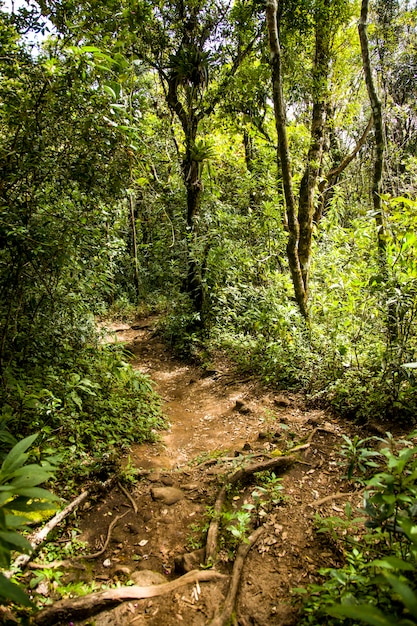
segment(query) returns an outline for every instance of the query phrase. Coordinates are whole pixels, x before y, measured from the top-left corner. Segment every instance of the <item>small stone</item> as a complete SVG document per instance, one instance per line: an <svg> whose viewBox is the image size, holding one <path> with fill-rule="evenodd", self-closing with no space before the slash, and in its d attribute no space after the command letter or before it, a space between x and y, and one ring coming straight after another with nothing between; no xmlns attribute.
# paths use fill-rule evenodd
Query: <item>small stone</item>
<svg viewBox="0 0 417 626"><path fill-rule="evenodd" d="M45 597L49 595L49 582L47 579L43 579L37 586L35 590L39 595L45 596Z"/></svg>
<svg viewBox="0 0 417 626"><path fill-rule="evenodd" d="M286 408L290 406L291 404L290 400L283 395L279 395L274 398L274 404L279 407L284 408Z"/></svg>
<svg viewBox="0 0 417 626"><path fill-rule="evenodd" d="M148 586L166 583L168 579L163 575L157 572L150 570L137 570L132 573L130 577L133 582L139 586Z"/></svg>
<svg viewBox="0 0 417 626"><path fill-rule="evenodd" d="M153 483L162 481L161 480L161 476L160 472L156 471L155 471L148 475L148 480Z"/></svg>
<svg viewBox="0 0 417 626"><path fill-rule="evenodd" d="M110 559L106 559L103 563L103 566L106 567L110 567L112 564Z"/></svg>
<svg viewBox="0 0 417 626"><path fill-rule="evenodd" d="M181 485L181 488L187 491L190 491L195 490L199 488L199 485L200 484L191 482L192 483L186 483Z"/></svg>
<svg viewBox="0 0 417 626"><path fill-rule="evenodd" d="M169 506L174 504L180 500L184 498L184 492L178 488L172 487L156 487L151 489L151 493L153 500L161 502Z"/></svg>
<svg viewBox="0 0 417 626"><path fill-rule="evenodd" d="M215 376L217 373L217 371L212 369L207 369L202 373L201 378L207 378Z"/></svg>
<svg viewBox="0 0 417 626"><path fill-rule="evenodd" d="M242 414L247 414L251 412L251 410L246 403L240 400L237 400L235 404L234 410L235 410Z"/></svg>
<svg viewBox="0 0 417 626"><path fill-rule="evenodd" d="M119 578L126 578L130 577L131 573L131 571L129 567L125 566L117 566L114 571L113 575L118 577Z"/></svg>
<svg viewBox="0 0 417 626"><path fill-rule="evenodd" d="M136 526L128 522L127 527L130 533L134 534L138 534L139 530Z"/></svg>
<svg viewBox="0 0 417 626"><path fill-rule="evenodd" d="M174 484L174 480L169 476L165 476L161 477L161 482L166 486L173 486Z"/></svg>
<svg viewBox="0 0 417 626"><path fill-rule="evenodd" d="M174 558L175 567L175 571L180 574L186 573L195 569L200 569L201 564L204 562L205 554L205 548L200 549L189 553L185 553Z"/></svg>

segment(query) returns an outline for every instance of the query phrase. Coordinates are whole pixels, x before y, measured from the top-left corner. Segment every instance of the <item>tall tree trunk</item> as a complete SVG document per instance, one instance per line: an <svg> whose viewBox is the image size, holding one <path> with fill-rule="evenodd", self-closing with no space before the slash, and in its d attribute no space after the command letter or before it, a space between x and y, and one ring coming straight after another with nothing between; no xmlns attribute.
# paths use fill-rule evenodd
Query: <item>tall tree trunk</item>
<svg viewBox="0 0 417 626"><path fill-rule="evenodd" d="M186 189L187 201L187 268L186 291L190 297L196 312L202 315L203 307L203 289L200 264L196 261L195 256L194 246L197 235L197 218L200 212L203 188L202 177L202 163L193 159L193 149L195 144L197 128L197 124L193 124L193 120L190 120L189 127L185 129L187 140L187 145L186 154L183 163L183 178Z"/></svg>
<svg viewBox="0 0 417 626"><path fill-rule="evenodd" d="M386 266L386 244L385 229L383 217L381 193L382 193L382 181L384 161L384 154L385 144L382 111L382 105L378 95L373 77L369 51L369 44L367 34L367 24L369 0L362 0L360 20L358 26L365 80L372 111L374 128L376 152L375 154L372 193L372 196L378 235L378 247L382 264Z"/></svg>
<svg viewBox="0 0 417 626"><path fill-rule="evenodd" d="M132 247L132 253L134 269L134 281L136 296L139 297L139 276L138 255L137 238L136 225L135 202L133 194L129 193L128 199L129 205L129 215L131 227Z"/></svg>
<svg viewBox="0 0 417 626"><path fill-rule="evenodd" d="M318 178L321 170L325 129L328 92L327 86L330 58L330 33L329 24L320 16L316 22L315 43L315 54L313 70L313 107L310 134L311 138L306 167L301 181L299 199L298 215L300 230L300 237L298 249L300 263L305 292L308 297L308 286L310 269L314 208L314 201ZM329 6L327 1L324 6Z"/></svg>
<svg viewBox="0 0 417 626"><path fill-rule="evenodd" d="M381 275L388 288L389 282L389 271L386 247L386 232L383 213L382 196L385 142L382 108L382 104L379 98L373 76L369 50L367 31L369 0L362 0L360 20L358 26L365 80L372 111L374 127L375 143L375 153L372 192L372 197L377 233L377 240L379 264ZM392 343L396 341L398 335L397 328L397 317L395 304L388 294L387 313L387 327L389 338Z"/></svg>
<svg viewBox="0 0 417 626"><path fill-rule="evenodd" d="M193 157L198 128L199 118L191 106L187 111L178 97L178 84L174 76L168 82L167 102L172 111L175 112L181 124L184 133L186 147L185 154L182 164L182 172L184 184L186 189L187 205L186 225L187 229L187 273L185 283L185 289L190 297L196 312L202 315L203 309L203 288L200 268L193 252L193 245L197 234L196 229L196 220L200 211L203 186L201 177L202 171L202 164Z"/></svg>
<svg viewBox="0 0 417 626"><path fill-rule="evenodd" d="M288 232L287 253L296 300L301 313L306 320L308 318L307 295L304 284L298 253L300 231L297 213L297 207L294 194L291 165L286 127L285 103L283 93L281 53L277 20L277 0L267 0L266 15L270 53L270 62L272 73L272 81L275 121L278 138L278 147L281 167L288 225Z"/></svg>

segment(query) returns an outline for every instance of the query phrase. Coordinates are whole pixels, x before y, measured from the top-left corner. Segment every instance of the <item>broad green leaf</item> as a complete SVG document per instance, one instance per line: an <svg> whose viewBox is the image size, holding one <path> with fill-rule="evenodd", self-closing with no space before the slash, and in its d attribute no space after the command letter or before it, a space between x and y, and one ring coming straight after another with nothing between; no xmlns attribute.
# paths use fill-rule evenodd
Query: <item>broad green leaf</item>
<svg viewBox="0 0 417 626"><path fill-rule="evenodd" d="M36 487L22 487L16 490L17 495L25 496L32 499L39 499L51 501L58 501L59 497L46 490L42 488ZM36 509L38 503L34 502L33 505L33 509ZM13 508L12 504L6 508Z"/></svg>
<svg viewBox="0 0 417 626"><path fill-rule="evenodd" d="M13 545L21 551L26 552L30 552L32 549L30 544L23 536L16 532L12 531L0 531L0 540Z"/></svg>
<svg viewBox="0 0 417 626"><path fill-rule="evenodd" d="M395 556L388 556L381 559L377 559L367 564L369 567L376 566L386 569L394 569L408 571L412 571L415 569L412 564L401 559Z"/></svg>
<svg viewBox="0 0 417 626"><path fill-rule="evenodd" d="M416 592L398 578L390 573L386 572L384 576L397 594L399 595L401 600L410 613L417 619L417 596Z"/></svg>
<svg viewBox="0 0 417 626"><path fill-rule="evenodd" d="M0 476L6 476L12 472L23 464L27 458L27 455L24 454L29 447L30 447L37 437L39 435L36 433L29 436L18 442L7 455L3 462L0 472Z"/></svg>
<svg viewBox="0 0 417 626"><path fill-rule="evenodd" d="M19 468L12 473L11 478L24 476L25 475L29 475L34 478L36 477L40 479L39 483L48 480L51 476L52 472L48 471L48 467L43 466L43 467L37 464L28 464L23 467ZM12 484L15 484L14 480Z"/></svg>
<svg viewBox="0 0 417 626"><path fill-rule="evenodd" d="M34 606L30 599L18 585L12 582L1 573L0 574L0 596L6 600L14 602L17 604L25 606L30 607Z"/></svg>
<svg viewBox="0 0 417 626"><path fill-rule="evenodd" d="M362 605L335 605L329 608L326 612L334 617L345 617L358 620L372 626L397 626L397 619L393 617L384 615L380 610L373 606L364 604Z"/></svg>

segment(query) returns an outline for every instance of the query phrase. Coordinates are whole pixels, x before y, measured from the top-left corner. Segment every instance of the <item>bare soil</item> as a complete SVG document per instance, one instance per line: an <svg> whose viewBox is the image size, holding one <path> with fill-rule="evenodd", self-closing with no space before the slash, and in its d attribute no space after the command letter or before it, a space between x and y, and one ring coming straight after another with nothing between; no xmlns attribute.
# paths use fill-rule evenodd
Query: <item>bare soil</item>
<svg viewBox="0 0 417 626"><path fill-rule="evenodd" d="M241 465L284 454L311 438L309 447L298 452L296 463L282 475L283 500L267 507L267 515L257 522L265 525L265 532L249 552L244 564L234 620L239 626L289 626L299 623L298 599L291 591L317 579L317 569L338 565L338 556L315 530L313 520L316 513L339 514L349 499L355 506L360 500L360 493L339 494L352 488L343 479L339 453L342 433L351 435L349 426L320 410L307 410L301 396L293 394L275 394L250 379L243 382L221 362L211 372L176 360L154 331L153 319L130 327L122 325L112 327L117 340L126 342L133 355L133 366L152 378L161 397L170 426L157 444L135 445L130 454L131 463L142 471L140 480L127 488L138 509L136 514L131 502L118 486L97 502L88 502L79 513L80 540L88 541L90 553L103 546L109 526L116 516L127 513L113 528L107 551L97 559L85 562L85 568L67 572L67 580L85 579L111 585L132 580L141 585L176 579L184 570L178 558L204 545L208 518L207 509L213 505L227 475ZM179 625L208 626L223 604L228 586L228 579L184 586L164 596L128 602L79 623L98 625L175 626ZM223 531L215 568L229 575L233 565L232 535ZM256 481L230 494L229 509L238 511L251 497ZM155 498L170 486L180 489L179 498L173 505ZM204 562L204 554L198 553L189 569Z"/></svg>

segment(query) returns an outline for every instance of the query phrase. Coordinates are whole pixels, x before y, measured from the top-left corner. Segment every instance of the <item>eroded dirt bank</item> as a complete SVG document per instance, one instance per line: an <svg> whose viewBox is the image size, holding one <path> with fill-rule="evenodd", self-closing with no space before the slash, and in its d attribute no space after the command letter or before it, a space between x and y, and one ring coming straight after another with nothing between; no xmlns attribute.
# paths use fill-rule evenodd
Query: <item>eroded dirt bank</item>
<svg viewBox="0 0 417 626"><path fill-rule="evenodd" d="M80 518L81 539L89 542L92 551L102 546L109 526L117 516L124 515L113 527L107 551L88 565L88 570L78 570L67 574L74 579L86 577L107 584L132 580L140 586L173 580L189 569L199 568L204 559L203 552L184 559L180 557L204 545L203 529L208 523L207 509L213 505L226 477L241 465L276 458L301 444L310 444L295 453L296 462L282 476L282 489L275 501L258 508L266 511L257 518L257 525L264 524L264 532L245 560L237 603L235 623L241 626L288 626L298 623L298 610L290 589L310 582L320 567L336 565L336 556L315 532L313 522L315 512L340 512L348 499L327 497L349 488L342 479L337 452L341 442L340 434L349 430L321 411L307 411L300 397L263 391L252 381L239 381L221 367L210 372L176 361L155 333L153 321L149 320L130 327L118 326L117 339L128 343L134 357L133 365L151 377L164 401L164 411L172 424L160 443L133 447L131 462L143 470L141 480L128 490L138 510L118 486L100 502L87 505ZM228 579L184 586L160 597L132 601L80 623L97 625L208 626L223 605L228 586ZM230 574L234 557L232 550L233 534L222 530L215 566L221 573ZM231 493L227 506L236 521L259 481L255 480ZM356 504L361 496L353 495L348 498Z"/></svg>

